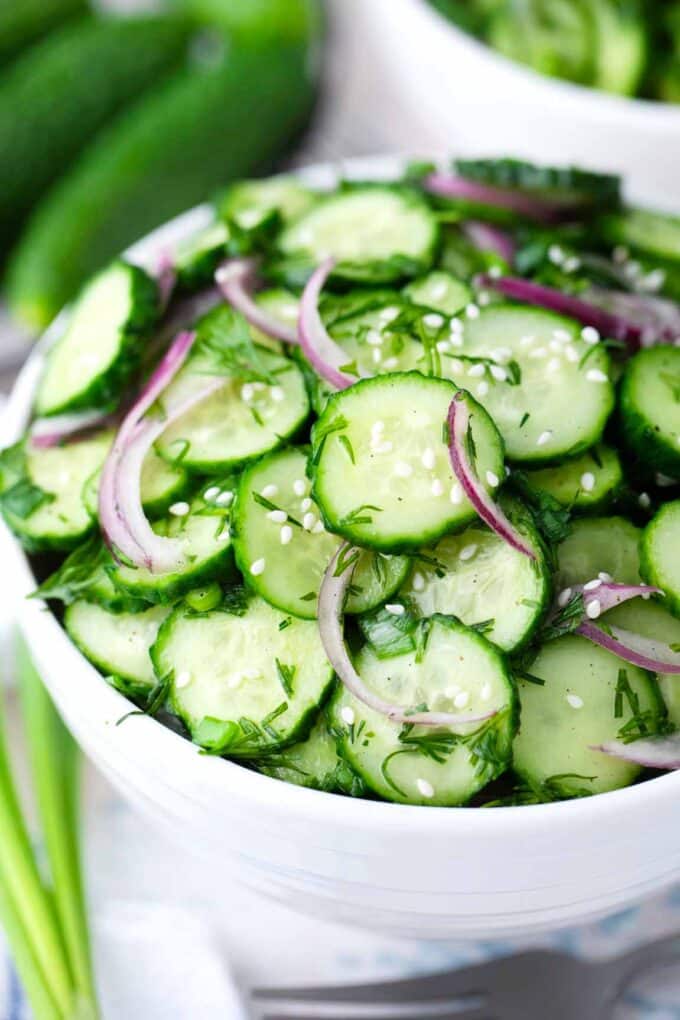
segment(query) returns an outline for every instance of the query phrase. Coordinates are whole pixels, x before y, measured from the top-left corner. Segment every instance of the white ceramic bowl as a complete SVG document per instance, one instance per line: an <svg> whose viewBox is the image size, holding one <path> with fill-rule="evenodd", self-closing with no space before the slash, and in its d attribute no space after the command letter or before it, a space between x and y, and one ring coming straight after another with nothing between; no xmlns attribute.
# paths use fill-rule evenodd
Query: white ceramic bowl
<svg viewBox="0 0 680 1020"><path fill-rule="evenodd" d="M4 581L9 578L18 599L19 622L60 712L86 753L119 790L188 847L187 865L205 874L206 897L218 897L225 868L247 884L298 909L323 918L354 923L398 935L430 938L507 936L564 925L612 912L663 888L680 876L680 773L666 775L644 784L593 798L538 806L482 810L413 807L348 799L283 784L221 759L200 755L192 744L148 717L134 716L116 725L131 706L86 661L41 602L24 598L36 587L27 559L3 524L0 539ZM2 444L17 439L25 427L46 351L61 327L56 323L31 355L12 393ZM205 223L208 212L199 207L137 244L130 254L147 263L156 251ZM346 169L359 177L388 176L395 171L395 161L352 162ZM310 171L306 178L320 186L334 178L329 167Z"/></svg>
<svg viewBox="0 0 680 1020"><path fill-rule="evenodd" d="M546 77L505 58L457 28L424 0L343 0L352 10L342 15L351 21L353 33L363 41L364 60L379 62L382 92L390 97L389 138L396 148L495 156L509 152L530 159L562 165L569 162L622 172L640 199L667 208L680 208L680 105L624 98Z"/></svg>

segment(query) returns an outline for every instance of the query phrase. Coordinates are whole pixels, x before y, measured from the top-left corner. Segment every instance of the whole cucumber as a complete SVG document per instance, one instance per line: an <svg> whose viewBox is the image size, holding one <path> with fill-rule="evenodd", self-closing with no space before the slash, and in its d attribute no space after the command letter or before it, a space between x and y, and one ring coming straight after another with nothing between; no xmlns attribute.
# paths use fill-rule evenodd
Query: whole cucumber
<svg viewBox="0 0 680 1020"><path fill-rule="evenodd" d="M63 21L77 14L85 12L89 7L88 0L1 0L0 5L0 63L4 63L15 56L23 48L38 39Z"/></svg>

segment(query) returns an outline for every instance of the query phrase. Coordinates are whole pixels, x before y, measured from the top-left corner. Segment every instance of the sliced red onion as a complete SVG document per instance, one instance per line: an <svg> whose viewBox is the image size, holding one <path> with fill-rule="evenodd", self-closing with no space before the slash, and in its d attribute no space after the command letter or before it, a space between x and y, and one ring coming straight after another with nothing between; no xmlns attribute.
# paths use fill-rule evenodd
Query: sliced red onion
<svg viewBox="0 0 680 1020"><path fill-rule="evenodd" d="M453 471L470 502L480 517L494 532L514 549L532 559L536 559L536 553L493 500L479 480L468 458L466 450L466 438L470 422L470 416L465 393L459 390L452 399L448 413L449 453Z"/></svg>
<svg viewBox="0 0 680 1020"><path fill-rule="evenodd" d="M648 671L664 674L680 674L680 653L673 652L669 645L609 624L606 631L589 620L581 623L575 632L599 645L622 659Z"/></svg>
<svg viewBox="0 0 680 1020"><path fill-rule="evenodd" d="M342 368L347 365L348 357L346 353L329 335L325 328L318 310L320 294L327 279L336 264L334 257L327 257L315 270L309 279L302 294L298 327L299 342L305 355L318 374L339 391L352 385L358 380L342 372ZM365 372L361 371L359 375L366 376Z"/></svg>
<svg viewBox="0 0 680 1020"><path fill-rule="evenodd" d="M660 736L640 739L627 743L617 740L610 741L599 745L590 746L593 750L648 768L670 771L680 769L680 732L665 736Z"/></svg>
<svg viewBox="0 0 680 1020"><path fill-rule="evenodd" d="M513 264L516 248L514 241L509 233L491 224L482 221L466 220L461 225L462 231L475 248L481 251L488 251L496 253L508 263Z"/></svg>
<svg viewBox="0 0 680 1020"><path fill-rule="evenodd" d="M582 593L585 608L597 605L597 615L604 613L632 599L639 597L648 597L652 595L664 595L663 591L659 588L642 584L638 585L621 584L597 579L582 585L571 585L571 590L574 594Z"/></svg>
<svg viewBox="0 0 680 1020"><path fill-rule="evenodd" d="M30 430L31 444L38 448L48 448L58 445L65 440L77 437L81 434L102 426L110 422L112 418L111 413L97 409L58 415L47 418L38 418L32 425Z"/></svg>
<svg viewBox="0 0 680 1020"><path fill-rule="evenodd" d="M432 726L456 726L485 721L497 713L492 711L479 714L435 712L414 712L405 707L385 701L366 686L354 668L348 654L343 631L344 605L347 591L356 563L356 557L351 555L351 546L344 542L333 556L326 570L319 593L318 608L319 631L326 655L337 675L350 692L362 703L396 723ZM347 565L336 575L340 557L346 557Z"/></svg>
<svg viewBox="0 0 680 1020"><path fill-rule="evenodd" d="M255 279L257 263L254 258L233 258L222 263L216 271L215 280L223 295L230 305L242 314L251 325L265 334L286 343L295 345L299 342L296 330L283 324L267 312L252 299L252 291Z"/></svg>
<svg viewBox="0 0 680 1020"><path fill-rule="evenodd" d="M166 249L160 253L157 262L155 276L158 288L161 310L165 311L170 302L177 280L177 273L171 256Z"/></svg>
<svg viewBox="0 0 680 1020"><path fill-rule="evenodd" d="M489 274L482 274L478 280L480 285L497 291L514 300L544 308L574 318L583 325L594 327L601 335L625 342L633 347L648 346L658 342L673 342L680 334L680 308L676 317L663 319L652 314L651 303L663 300L619 292L593 288L587 292L586 297L576 296L523 278L507 276L493 277Z"/></svg>
<svg viewBox="0 0 680 1020"><path fill-rule="evenodd" d="M444 172L434 172L423 179L423 186L426 191L443 198L460 199L509 210L539 223L552 223L563 218L571 209L563 203L553 203L546 200L520 191L494 187L456 175Z"/></svg>

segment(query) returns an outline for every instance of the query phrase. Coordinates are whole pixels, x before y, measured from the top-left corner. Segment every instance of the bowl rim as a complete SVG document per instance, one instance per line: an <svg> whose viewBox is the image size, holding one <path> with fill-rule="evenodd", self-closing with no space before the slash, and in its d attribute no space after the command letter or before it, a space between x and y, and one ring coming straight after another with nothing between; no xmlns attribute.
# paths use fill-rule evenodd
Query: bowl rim
<svg viewBox="0 0 680 1020"><path fill-rule="evenodd" d="M501 806L488 811L467 806L447 807L411 805L339 796L286 783L242 767L238 762L202 755L197 746L154 719L143 715L126 734L126 747L136 746L138 760L161 760L168 754L196 788L205 783L208 789L274 810L276 814L310 818L337 826L367 831L406 830L413 835L455 834L472 838L522 834L568 836L575 824L596 827L622 813L630 821L631 811L650 812L654 803L676 805L680 789L680 772L669 773L629 787L589 797L537 805ZM55 654L60 651L80 666L68 676L74 697L82 696L85 717L120 709L120 717L135 706L110 686L70 639L52 611L41 600L25 598L37 586L27 555L4 523L0 519L0 560L13 570L19 622L30 642L44 642ZM34 394L47 352L63 330L67 313L66 309L60 313L32 349L15 382L1 419L0 446L15 442L27 427ZM304 183L321 188L330 186L341 177L390 180L404 166L406 156L365 157L320 164L293 171ZM127 249L124 255L139 264L151 267L160 252L206 224L211 218L210 205L200 205L169 221Z"/></svg>

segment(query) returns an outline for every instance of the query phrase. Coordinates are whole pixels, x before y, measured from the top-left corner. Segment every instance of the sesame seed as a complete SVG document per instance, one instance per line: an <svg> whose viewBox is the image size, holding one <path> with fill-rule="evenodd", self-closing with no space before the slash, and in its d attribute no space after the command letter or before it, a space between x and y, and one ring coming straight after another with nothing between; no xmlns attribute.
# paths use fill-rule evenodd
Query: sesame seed
<svg viewBox="0 0 680 1020"><path fill-rule="evenodd" d="M537 446L541 446L545 445L550 442L553 434L551 430L546 430L541 433L537 439L536 444Z"/></svg>
<svg viewBox="0 0 680 1020"><path fill-rule="evenodd" d="M525 335L520 338L519 343L520 347L525 348L532 346L535 341L535 337L530 335Z"/></svg>
<svg viewBox="0 0 680 1020"><path fill-rule="evenodd" d="M612 576L608 573L603 571L598 574L598 578L604 583L611 583L613 580Z"/></svg>
<svg viewBox="0 0 680 1020"><path fill-rule="evenodd" d="M600 335L597 329L591 326L585 326L581 331L581 337L584 342L592 345L598 343L600 339Z"/></svg>
<svg viewBox="0 0 680 1020"><path fill-rule="evenodd" d="M582 489L586 492L592 492L595 484L595 475L591 472L586 472L581 475L580 481L580 485Z"/></svg>
<svg viewBox="0 0 680 1020"><path fill-rule="evenodd" d="M574 709L580 709L584 706L584 702L582 698L575 694L569 693L566 695L566 699L569 705Z"/></svg>
<svg viewBox="0 0 680 1020"><path fill-rule="evenodd" d="M464 326L462 321L458 318L452 318L450 322L450 332L453 334L462 334Z"/></svg>
<svg viewBox="0 0 680 1020"><path fill-rule="evenodd" d="M449 496L450 502L454 505L459 505L463 500L463 492L462 488L458 483L454 483L454 484L451 488Z"/></svg>
<svg viewBox="0 0 680 1020"><path fill-rule="evenodd" d="M375 365L380 364L382 360L382 354L379 348L374 348L372 351L372 360Z"/></svg>
<svg viewBox="0 0 680 1020"><path fill-rule="evenodd" d="M528 356L533 359L541 359L546 358L547 352L545 347L539 347L534 349L530 352Z"/></svg>
<svg viewBox="0 0 680 1020"><path fill-rule="evenodd" d="M218 486L213 485L208 488L204 493L204 499L209 502L215 499L219 495L220 491Z"/></svg>
<svg viewBox="0 0 680 1020"><path fill-rule="evenodd" d="M414 590L420 592L424 590L425 586L425 579L422 573L416 571L413 575L411 583Z"/></svg>
<svg viewBox="0 0 680 1020"><path fill-rule="evenodd" d="M350 726L354 725L355 721L355 714L353 709L349 706L343 706L340 713L341 718L346 725Z"/></svg>
<svg viewBox="0 0 680 1020"><path fill-rule="evenodd" d="M176 676L174 682L175 687L179 689L183 688L187 686L191 683L192 677L191 673L188 671L180 671Z"/></svg>
<svg viewBox="0 0 680 1020"><path fill-rule="evenodd" d="M565 346L564 351L566 357L569 362L574 363L578 362L581 359L577 350L573 345L570 344Z"/></svg>
<svg viewBox="0 0 680 1020"><path fill-rule="evenodd" d="M444 320L443 316L437 313L428 313L423 318L423 323L427 326L434 329L440 328L444 324Z"/></svg>
<svg viewBox="0 0 680 1020"><path fill-rule="evenodd" d="M489 389L489 382L483 381L477 386L477 394L481 397L488 395Z"/></svg>
<svg viewBox="0 0 680 1020"><path fill-rule="evenodd" d="M446 340L437 341L436 348L439 353L445 353L449 351L451 347L450 341Z"/></svg>
<svg viewBox="0 0 680 1020"><path fill-rule="evenodd" d="M428 799L433 798L435 793L434 788L430 782L422 778L418 778L416 781L416 785L419 792L422 796Z"/></svg>
<svg viewBox="0 0 680 1020"><path fill-rule="evenodd" d="M394 603L396 604L385 604L385 610L389 613L396 616L400 616L404 615L405 611L404 605Z"/></svg>
<svg viewBox="0 0 680 1020"><path fill-rule="evenodd" d="M459 348L463 347L464 343L463 338L461 334L452 332L449 338L449 341L452 347Z"/></svg>
<svg viewBox="0 0 680 1020"><path fill-rule="evenodd" d="M565 343L571 339L571 334L565 330L560 328L558 328L553 330L553 336L556 341Z"/></svg>
<svg viewBox="0 0 680 1020"><path fill-rule="evenodd" d="M424 467L428 470L432 470L435 465L435 455L433 449L428 446L423 452L421 457L421 461Z"/></svg>
<svg viewBox="0 0 680 1020"><path fill-rule="evenodd" d="M227 525L216 537L217 541L224 542L229 540L231 536L229 527Z"/></svg>
<svg viewBox="0 0 680 1020"><path fill-rule="evenodd" d="M555 353L563 351L563 345L560 341L553 339L548 344L550 350Z"/></svg>
<svg viewBox="0 0 680 1020"><path fill-rule="evenodd" d="M270 395L272 399L276 402L282 402L285 398L285 394L283 388L279 386L272 386L270 391Z"/></svg>
<svg viewBox="0 0 680 1020"><path fill-rule="evenodd" d="M571 273L577 271L581 265L581 260L576 256L571 256L566 259L563 265L564 272Z"/></svg>
<svg viewBox="0 0 680 1020"><path fill-rule="evenodd" d="M655 481L658 486L665 488L670 487L676 484L676 479L672 478L669 476L660 472L655 472Z"/></svg>
<svg viewBox="0 0 680 1020"><path fill-rule="evenodd" d="M276 509L278 510L269 511L266 515L268 519L275 523L280 524L284 524L287 519L287 515L285 511Z"/></svg>
<svg viewBox="0 0 680 1020"><path fill-rule="evenodd" d="M462 691L456 695L453 700L453 703L455 707L460 709L465 708L469 704L470 696L467 691Z"/></svg>
<svg viewBox="0 0 680 1020"><path fill-rule="evenodd" d="M267 484L262 490L261 495L266 498L270 499L274 497L278 494L278 486L275 484Z"/></svg>
<svg viewBox="0 0 680 1020"><path fill-rule="evenodd" d="M386 369L390 370L394 369L398 367L398 357L392 356L383 361L383 365Z"/></svg>
<svg viewBox="0 0 680 1020"><path fill-rule="evenodd" d="M548 250L548 257L551 262L556 265L561 265L565 258L565 254L562 248L556 244L551 244Z"/></svg>
<svg viewBox="0 0 680 1020"><path fill-rule="evenodd" d="M284 319L295 320L298 316L298 307L293 304L288 304L281 307L279 313Z"/></svg>
<svg viewBox="0 0 680 1020"><path fill-rule="evenodd" d="M583 589L586 592L592 591L597 589L602 586L602 581L599 577L594 579L593 579L584 584Z"/></svg>
<svg viewBox="0 0 680 1020"><path fill-rule="evenodd" d="M431 287L431 296L436 300L438 300L445 296L447 289L447 283L444 281L439 281Z"/></svg>
<svg viewBox="0 0 680 1020"><path fill-rule="evenodd" d="M467 561L473 558L478 548L477 544L468 544L460 551L459 556L460 560Z"/></svg>
<svg viewBox="0 0 680 1020"><path fill-rule="evenodd" d="M466 306L465 310L465 314L467 318L471 319L475 319L479 317L480 312L478 307L475 303L471 303Z"/></svg>
<svg viewBox="0 0 680 1020"><path fill-rule="evenodd" d="M369 345L374 346L381 346L383 343L383 336L378 330L373 329L368 331L366 337L366 341Z"/></svg>
<svg viewBox="0 0 680 1020"><path fill-rule="evenodd" d="M666 278L666 274L663 269L657 268L646 275L641 282L646 290L654 292L659 290L664 285Z"/></svg>
<svg viewBox="0 0 680 1020"><path fill-rule="evenodd" d="M280 542L282 545L286 545L290 543L293 537L293 530L291 526L286 524L280 528Z"/></svg>
<svg viewBox="0 0 680 1020"><path fill-rule="evenodd" d="M184 501L180 501L172 504L169 508L169 513L178 517L185 516L190 512L190 507L188 503Z"/></svg>
<svg viewBox="0 0 680 1020"><path fill-rule="evenodd" d="M481 689L480 696L483 701L489 701L492 692L490 683L487 680L483 685Z"/></svg>
<svg viewBox="0 0 680 1020"><path fill-rule="evenodd" d="M302 497L306 494L306 489L307 487L305 482L302 478L294 480L292 488L295 495Z"/></svg>
<svg viewBox="0 0 680 1020"><path fill-rule="evenodd" d="M488 276L494 279L498 279L502 274L500 266L494 265L489 268L488 272Z"/></svg>
<svg viewBox="0 0 680 1020"><path fill-rule="evenodd" d="M440 497L444 493L444 488L443 484L440 479L434 479L431 485L431 491L432 495L436 497Z"/></svg>
<svg viewBox="0 0 680 1020"><path fill-rule="evenodd" d="M609 378L606 373L599 369L589 369L586 373L586 379L591 382L601 383L605 383L609 382Z"/></svg>
<svg viewBox="0 0 680 1020"><path fill-rule="evenodd" d="M480 377L484 375L486 371L486 365L480 362L472 364L468 369L467 374L471 377Z"/></svg>
<svg viewBox="0 0 680 1020"><path fill-rule="evenodd" d="M304 513L312 508L313 502L310 497L305 497L300 504L300 508Z"/></svg>
<svg viewBox="0 0 680 1020"><path fill-rule="evenodd" d="M248 402L252 401L255 394L254 387L252 383L245 383L241 388L240 394L243 401Z"/></svg>
<svg viewBox="0 0 680 1020"><path fill-rule="evenodd" d="M477 304L481 307L485 307L490 304L491 296L488 291L479 291L476 298Z"/></svg>
<svg viewBox="0 0 680 1020"><path fill-rule="evenodd" d="M379 315L379 319L384 323L388 323L394 320L400 313L399 307L390 306L380 311Z"/></svg>
<svg viewBox="0 0 680 1020"><path fill-rule="evenodd" d="M638 504L643 508L648 510L651 505L651 499L648 493L644 492L639 495L638 500Z"/></svg>
<svg viewBox="0 0 680 1020"><path fill-rule="evenodd" d="M491 487L497 487L499 484L499 479L497 475L491 470L486 470L486 479L488 483Z"/></svg>
<svg viewBox="0 0 680 1020"><path fill-rule="evenodd" d="M233 501L234 497L234 492L229 490L223 490L217 497L215 501L216 504L221 507L225 507L230 506Z"/></svg>
<svg viewBox="0 0 680 1020"><path fill-rule="evenodd" d="M385 427L384 422L379 419L372 424L371 429L371 435L377 435L383 432Z"/></svg>
<svg viewBox="0 0 680 1020"><path fill-rule="evenodd" d="M311 512L304 513L302 524L303 522L303 527L306 531L310 531L314 526L317 522L317 518L315 514Z"/></svg>
<svg viewBox="0 0 680 1020"><path fill-rule="evenodd" d="M250 571L251 575L256 576L261 575L264 571L266 566L266 562L264 558L260 558L253 562L250 566Z"/></svg>
<svg viewBox="0 0 680 1020"><path fill-rule="evenodd" d="M561 366L561 360L557 357L553 357L548 361L547 368L548 372L554 372L559 370Z"/></svg>
<svg viewBox="0 0 680 1020"><path fill-rule="evenodd" d="M507 371L502 367L493 363L490 367L490 372L493 378L498 381L506 381L508 377Z"/></svg>
<svg viewBox="0 0 680 1020"><path fill-rule="evenodd" d="M557 599L559 607L564 608L568 604L572 597L573 591L571 587L567 587L561 591Z"/></svg>
<svg viewBox="0 0 680 1020"><path fill-rule="evenodd" d="M586 607L586 615L591 619L596 619L600 616L601 610L601 604L598 599L594 599L591 601L589 601Z"/></svg>
<svg viewBox="0 0 680 1020"><path fill-rule="evenodd" d="M413 472L413 467L408 463L402 460L396 460L393 471L396 476L402 478L407 478L411 476Z"/></svg>

